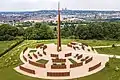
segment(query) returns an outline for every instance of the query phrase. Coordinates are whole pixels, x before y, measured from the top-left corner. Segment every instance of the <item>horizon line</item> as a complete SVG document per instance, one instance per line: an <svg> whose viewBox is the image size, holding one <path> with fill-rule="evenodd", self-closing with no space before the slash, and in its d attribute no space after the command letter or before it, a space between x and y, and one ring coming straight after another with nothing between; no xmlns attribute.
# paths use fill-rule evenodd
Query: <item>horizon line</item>
<svg viewBox="0 0 120 80"><path fill-rule="evenodd" d="M57 11L57 9L44 9L38 10L40 9L36 10L10 10L0 11L1 12L31 12L44 11L50 10L50 11L54 10ZM115 13L115 11L119 12L120 10L116 10L108 9L68 9L66 10L78 11L76 10L81 11L114 11ZM60 9L63 10L65 8Z"/></svg>

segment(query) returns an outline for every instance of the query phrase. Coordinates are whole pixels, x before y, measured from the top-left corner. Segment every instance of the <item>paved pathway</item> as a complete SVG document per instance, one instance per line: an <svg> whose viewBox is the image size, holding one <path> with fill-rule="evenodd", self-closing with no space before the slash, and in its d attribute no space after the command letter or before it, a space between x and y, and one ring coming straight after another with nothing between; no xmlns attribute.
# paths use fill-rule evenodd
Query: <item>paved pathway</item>
<svg viewBox="0 0 120 80"><path fill-rule="evenodd" d="M114 58L120 59L120 56L119 55L115 55L103 54L99 54L102 56L110 57L111 58L116 57ZM109 48L113 46L111 45L107 46L95 46L92 48ZM118 44L114 46L120 47L120 44Z"/></svg>
<svg viewBox="0 0 120 80"><path fill-rule="evenodd" d="M95 73L101 70L105 67L105 63L108 62L109 58L107 55L107 57L103 55L99 54L98 55L96 51L91 51L93 50L88 51L88 49L91 49L91 47L87 47L86 45L85 50L82 50L82 48L80 45L80 50L75 50L71 48L66 46L67 45L62 45L62 50L61 52L57 52L56 49L56 45L54 44L47 44L47 49L45 50L47 53L47 55L46 56L38 57L39 61L41 59L49 60L50 61L46 64L46 68L42 68L38 67L32 65L27 62L24 61L23 56L24 54L25 59L26 57L28 61L29 59L28 55L30 51L31 50L35 50L31 48L28 48L23 55L23 53L21 53L20 57L21 61L22 61L26 64L21 65L24 67L28 69L35 70L35 75L32 75L21 70L20 70L19 66L15 68L14 69L18 72L23 74L26 75L33 77L41 78L46 79L54 79L54 80L58 79L58 78L63 80L64 79L70 79L82 77L90 75ZM86 56L93 57L95 58L90 62L90 63L82 65L84 66L77 67L73 69L70 68L70 66L71 62L67 59L71 58L75 59L72 57L74 56L78 53L83 54L83 58L88 57ZM58 54L59 54L59 58L64 58L66 59L66 63L65 63L67 67L66 69L59 69L53 70L55 69L51 69L51 65L53 64L51 59L53 59L50 56L51 53ZM70 72L70 76L64 77L49 77L45 74L47 74L47 72ZM91 67L99 63L102 62L102 65L98 68L90 72L87 71L89 71L89 67ZM71 56L67 58L65 56L66 53L70 53L68 52L72 52L72 56ZM38 50L39 52L40 53L42 54L44 52L39 49L41 48L38 48L36 52L33 53L37 55ZM37 59L35 59L32 57L34 59L31 60L36 62ZM78 61L80 62L82 61L78 60L77 63ZM31 57L32 55L32 54L31 52ZM102 56L99 56L100 55Z"/></svg>
<svg viewBox="0 0 120 80"><path fill-rule="evenodd" d="M111 58L116 57L114 58L120 59L120 56L118 55L114 55L104 54L100 54L98 55L105 56Z"/></svg>

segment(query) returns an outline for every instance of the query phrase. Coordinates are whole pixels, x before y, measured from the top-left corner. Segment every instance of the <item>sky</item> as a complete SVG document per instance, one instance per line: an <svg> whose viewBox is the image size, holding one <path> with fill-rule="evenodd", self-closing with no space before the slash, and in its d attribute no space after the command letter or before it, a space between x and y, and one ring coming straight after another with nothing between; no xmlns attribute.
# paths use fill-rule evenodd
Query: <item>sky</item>
<svg viewBox="0 0 120 80"><path fill-rule="evenodd" d="M57 9L57 1L55 0L0 0L0 11L30 11L45 10L52 10ZM113 10L120 11L120 0L60 0L61 6L61 8L66 8L72 10Z"/></svg>

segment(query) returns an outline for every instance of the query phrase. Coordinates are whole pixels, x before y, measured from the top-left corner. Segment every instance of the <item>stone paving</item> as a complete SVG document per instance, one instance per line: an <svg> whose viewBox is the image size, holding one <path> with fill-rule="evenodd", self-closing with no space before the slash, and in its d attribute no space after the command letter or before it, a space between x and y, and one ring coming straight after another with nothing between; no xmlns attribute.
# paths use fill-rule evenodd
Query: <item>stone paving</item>
<svg viewBox="0 0 120 80"><path fill-rule="evenodd" d="M105 67L106 62L110 61L109 60L109 56L98 54L96 50L92 50L92 48L90 46L81 45L81 43L77 43L77 45L74 45L73 44L72 48L67 46L68 45L62 45L62 50L61 52L57 52L57 46L54 44L46 44L47 46L46 50L45 48L46 55L43 54L43 49L41 48L34 48L36 49L29 48L24 52L25 53L21 52L20 57L21 61L25 64L21 65L24 67L35 71L35 74L31 74L20 69L19 66L15 68L14 69L18 72L24 75L25 75L38 78L47 79L70 79L82 77L90 75L95 73L101 70ZM74 60L78 63L82 61L78 60L76 60L78 59L73 57L77 54L79 54L79 55L83 54L82 60L83 59L87 56L92 57L93 57L93 60L90 62L86 64L83 61L83 66L76 67L74 68L70 68L70 64L73 64L67 59L71 59L70 58ZM52 54L57 54L59 55L59 59L66 59L65 66L66 64L66 69L51 69L51 65L53 64L52 59L55 59L50 56ZM38 61L39 60L41 59L48 60L48 62L49 63L45 64L46 68L37 67L33 65L29 64L29 60L33 61L34 62ZM62 76L58 77L54 76L47 76L47 72L70 72L70 76ZM101 62L101 66L92 71L89 72L89 68ZM65 54L67 54L68 53L72 53L72 56L66 57L65 58ZM79 47L80 49L81 50L76 49L75 51L73 48L73 46L75 47ZM33 55L33 53L36 55L37 55L38 59L36 59ZM42 53L42 57L41 58L38 54L38 51L41 55ZM32 57L32 59L30 59L28 55L31 55ZM35 52L32 52L30 53L31 50L36 50ZM27 63L23 57L23 56L27 59ZM84 46L85 49L83 51L82 46ZM90 51L87 50L89 49Z"/></svg>

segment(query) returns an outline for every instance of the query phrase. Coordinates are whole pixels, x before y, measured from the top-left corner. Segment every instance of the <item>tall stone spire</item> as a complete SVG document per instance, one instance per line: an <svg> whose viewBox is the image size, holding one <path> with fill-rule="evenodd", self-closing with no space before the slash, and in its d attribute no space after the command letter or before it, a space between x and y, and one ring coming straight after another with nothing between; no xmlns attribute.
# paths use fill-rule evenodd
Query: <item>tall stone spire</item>
<svg viewBox="0 0 120 80"><path fill-rule="evenodd" d="M57 35L57 51L60 52L62 50L61 45L61 35L60 24L60 20L61 22L60 17L60 2L58 2L58 22Z"/></svg>

